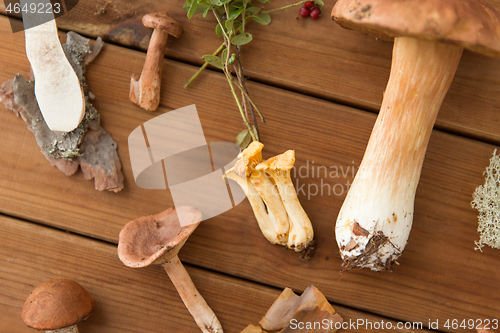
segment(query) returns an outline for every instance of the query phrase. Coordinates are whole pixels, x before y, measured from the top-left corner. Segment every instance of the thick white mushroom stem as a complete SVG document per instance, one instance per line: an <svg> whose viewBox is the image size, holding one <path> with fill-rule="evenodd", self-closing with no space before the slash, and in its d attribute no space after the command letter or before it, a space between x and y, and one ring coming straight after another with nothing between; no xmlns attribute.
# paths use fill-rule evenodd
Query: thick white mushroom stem
<svg viewBox="0 0 500 333"><path fill-rule="evenodd" d="M290 176L290 170L293 166L295 161L295 154L293 150L289 150L284 153L271 158L257 165L256 169L264 171L271 176L275 183L284 206L288 215L289 224L288 238L287 247L298 252L302 251L308 247L314 238L313 228L309 218L301 205L298 198Z"/></svg>
<svg viewBox="0 0 500 333"><path fill-rule="evenodd" d="M188 310L203 333L223 333L223 330L219 321L212 309L208 305L205 300L198 291L177 255L175 255L163 264L162 265L175 287Z"/></svg>
<svg viewBox="0 0 500 333"><path fill-rule="evenodd" d="M44 332L48 333L79 333L79 331L77 325L73 325L65 328L54 330L50 330Z"/></svg>
<svg viewBox="0 0 500 333"><path fill-rule="evenodd" d="M140 78L134 77L131 78L131 82L129 96L130 100L146 110L150 111L154 111L158 108L160 100L160 95L162 68L164 57L165 48L167 44L168 37L168 33L160 30L161 29L154 29L150 42L146 58Z"/></svg>
<svg viewBox="0 0 500 333"><path fill-rule="evenodd" d="M376 271L390 269L391 263L399 257L406 244L412 225L415 194L427 146L438 111L452 81L462 53L462 47L452 44L428 41L411 37L397 37L394 41L394 45L391 72L379 115L375 124L360 167L340 211L336 225L336 239L344 261L343 270L355 268L370 268Z"/></svg>
<svg viewBox="0 0 500 333"><path fill-rule="evenodd" d="M273 244L280 244L280 241L277 236L278 234L273 224L270 219L264 203L262 199L251 182L249 181L247 177L241 177L236 174L233 167L225 172L225 176L229 179L234 180L242 189L245 193L249 201L259 226L261 231L266 239Z"/></svg>

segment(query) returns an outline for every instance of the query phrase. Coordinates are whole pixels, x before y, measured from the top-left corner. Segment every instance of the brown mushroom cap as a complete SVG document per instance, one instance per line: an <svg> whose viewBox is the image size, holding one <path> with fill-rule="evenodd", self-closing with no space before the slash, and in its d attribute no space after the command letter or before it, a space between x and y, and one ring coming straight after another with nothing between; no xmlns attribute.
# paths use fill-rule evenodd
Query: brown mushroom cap
<svg viewBox="0 0 500 333"><path fill-rule="evenodd" d="M94 306L94 301L92 296L84 288L74 281L66 279L54 279L45 282L36 287L29 296L24 305L22 311L22 318L25 324L29 327L41 330L56 330L74 325L88 317Z"/></svg>
<svg viewBox="0 0 500 333"><path fill-rule="evenodd" d="M500 13L490 5L481 0L365 0L339 0L335 5L332 11L332 18L342 27L362 32L380 39L387 40L400 36L410 36L433 40L452 42L470 50L489 55L500 57Z"/></svg>
<svg viewBox="0 0 500 333"><path fill-rule="evenodd" d="M181 36L183 32L183 28L182 24L173 19L166 11L162 13L153 13L144 15L142 21L143 25L149 28L157 29L172 35L177 38Z"/></svg>
<svg viewBox="0 0 500 333"><path fill-rule="evenodd" d="M170 208L162 212L155 215L143 216L126 224L119 234L118 255L120 259L126 266L135 268L148 266L155 261L160 264L176 255L187 239L198 226L202 219L202 214L198 209L188 206L182 206L175 208Z"/></svg>

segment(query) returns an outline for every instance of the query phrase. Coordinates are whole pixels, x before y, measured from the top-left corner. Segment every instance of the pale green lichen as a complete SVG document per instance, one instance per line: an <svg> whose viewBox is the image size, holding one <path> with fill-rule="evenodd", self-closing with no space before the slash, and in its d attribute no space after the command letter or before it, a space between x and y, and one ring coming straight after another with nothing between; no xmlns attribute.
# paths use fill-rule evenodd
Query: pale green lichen
<svg viewBox="0 0 500 333"><path fill-rule="evenodd" d="M495 150L493 156L490 160L490 164L484 173L485 177L485 184L477 187L473 195L472 207L478 210L478 232L480 236L479 241L475 241L476 246L475 250L480 250L486 245L496 249L500 249L500 156L496 155L497 150Z"/></svg>

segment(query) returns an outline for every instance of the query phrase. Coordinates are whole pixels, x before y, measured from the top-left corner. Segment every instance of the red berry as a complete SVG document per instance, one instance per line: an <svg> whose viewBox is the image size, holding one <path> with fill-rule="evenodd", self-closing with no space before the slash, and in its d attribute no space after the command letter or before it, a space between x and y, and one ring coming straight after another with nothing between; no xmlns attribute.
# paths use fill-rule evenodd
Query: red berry
<svg viewBox="0 0 500 333"><path fill-rule="evenodd" d="M313 19L318 19L321 13L321 11L318 7L314 7L314 8L310 10L310 17Z"/></svg>
<svg viewBox="0 0 500 333"><path fill-rule="evenodd" d="M311 9L313 6L314 8L315 3L312 1L306 1L308 2L304 2L306 3L304 4L306 8Z"/></svg>
<svg viewBox="0 0 500 333"><path fill-rule="evenodd" d="M300 8L299 13L301 16L305 17L310 15L310 10L306 7L304 6Z"/></svg>

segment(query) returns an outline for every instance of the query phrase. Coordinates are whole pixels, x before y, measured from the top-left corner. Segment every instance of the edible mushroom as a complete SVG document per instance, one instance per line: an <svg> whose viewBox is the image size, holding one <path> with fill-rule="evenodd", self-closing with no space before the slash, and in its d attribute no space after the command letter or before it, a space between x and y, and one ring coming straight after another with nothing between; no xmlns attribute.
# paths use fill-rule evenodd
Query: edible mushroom
<svg viewBox="0 0 500 333"><path fill-rule="evenodd" d="M222 327L217 317L196 288L187 272L180 261L177 254L192 233L198 226L202 219L202 213L197 209L188 205L175 208L170 208L158 214L141 217L126 224L119 234L118 255L120 259L126 266L135 268L146 267L153 263L162 265L178 292L185 305L202 331L206 333L223 333Z"/></svg>
<svg viewBox="0 0 500 333"><path fill-rule="evenodd" d="M341 26L387 40L394 39L393 54L390 76L379 113L359 169L338 216L336 226L336 238L344 262L343 269L368 268L377 271L390 269L391 265L401 254L406 244L412 224L415 195L427 146L438 111L451 83L464 48L492 56L500 56L500 14L483 0L448 0L444 1L426 0L338 0L332 11L332 18Z"/></svg>
<svg viewBox="0 0 500 333"><path fill-rule="evenodd" d="M45 282L36 287L27 299L22 310L22 318L25 324L29 327L47 332L56 330L60 333L78 333L77 324L81 321L87 319L94 306L94 301L92 296L79 284L69 279L54 279Z"/></svg>
<svg viewBox="0 0 500 333"><path fill-rule="evenodd" d="M307 214L300 203L290 176L290 171L293 167L295 162L295 151L289 150L284 153L273 157L259 164L254 168L258 171L262 171L271 176L276 186L288 216L289 226L287 247L299 252L309 247L314 237L313 227Z"/></svg>
<svg viewBox="0 0 500 333"><path fill-rule="evenodd" d="M181 36L183 32L183 28L181 24L173 19L167 12L162 13L154 13L145 15L142 20L144 26L154 29L149 45L146 58L140 78L137 78L135 74L132 75L130 87L129 99L136 104L148 111L154 111L158 108L160 99L161 78L165 49L169 34L177 38Z"/></svg>

